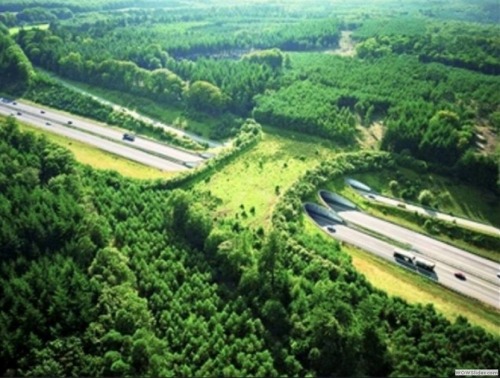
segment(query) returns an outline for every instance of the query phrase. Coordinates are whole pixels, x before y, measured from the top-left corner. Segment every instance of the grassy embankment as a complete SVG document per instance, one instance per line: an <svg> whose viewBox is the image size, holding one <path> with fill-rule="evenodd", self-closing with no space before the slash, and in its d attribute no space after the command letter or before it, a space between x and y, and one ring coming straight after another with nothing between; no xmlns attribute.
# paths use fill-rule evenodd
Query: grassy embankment
<svg viewBox="0 0 500 378"><path fill-rule="evenodd" d="M52 142L68 149L73 153L77 161L83 164L89 165L97 169L108 170L114 170L125 176L140 179L148 179L167 178L176 173L167 172L152 168L104 151L78 141L25 124L18 121L21 130L28 132L32 132L38 135L43 135Z"/></svg>
<svg viewBox="0 0 500 378"><path fill-rule="evenodd" d="M432 281L400 267L374 255L351 246L343 245L341 249L352 257L353 264L358 271L366 276L373 286L384 291L389 295L400 297L413 304L420 304L424 305L432 303L436 309L452 322L460 315L467 317L471 323L482 327L498 336L500 328L500 317L499 311L476 300L463 296ZM333 240L318 229L309 218L305 217L305 229L308 233L321 235L329 240Z"/></svg>

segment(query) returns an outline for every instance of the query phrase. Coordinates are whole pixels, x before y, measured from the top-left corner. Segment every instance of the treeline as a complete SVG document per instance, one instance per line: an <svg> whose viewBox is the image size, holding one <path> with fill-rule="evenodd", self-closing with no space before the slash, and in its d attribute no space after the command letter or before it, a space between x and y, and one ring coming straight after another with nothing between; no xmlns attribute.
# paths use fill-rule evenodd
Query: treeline
<svg viewBox="0 0 500 378"><path fill-rule="evenodd" d="M188 107L194 110L214 114L221 114L226 110L245 117L254 106L253 97L272 85L286 59L283 53L278 50L264 51L239 61L202 59L196 62L184 60L175 60L155 45L149 46L149 54L145 56L145 60L158 60L156 66L165 68L145 69L132 62L112 59L99 60L99 54L86 61L78 51L63 55L65 42L49 31L39 30L21 30L16 38L35 65L38 65L68 78L149 98L156 102ZM188 86L187 81L193 83Z"/></svg>
<svg viewBox="0 0 500 378"><path fill-rule="evenodd" d="M499 360L491 350L472 346L475 340L482 340L493 348L498 342L497 336L488 335L483 330L471 326L461 315L452 324L433 309L432 305L422 306L412 306L397 298L390 298L385 294L376 290L358 273L353 269L349 257L338 248L338 243L328 242L321 236L312 237L303 233L303 213L302 202L328 181L350 173L394 168L394 163L389 155L383 153L362 152L341 155L309 172L283 195L273 214L273 226L275 231L280 233L283 244L273 266L275 277L286 275L294 283L292 300L288 303L286 316L282 316L290 326L289 348L314 367L318 375L328 376L353 374L352 361L357 361L354 375L395 376L437 376L452 375L456 365L485 366ZM321 329L321 345L314 345L314 336ZM321 319L322 326L315 330L313 321ZM311 318L310 323L302 320L304 316Z"/></svg>
<svg viewBox="0 0 500 378"><path fill-rule="evenodd" d="M356 119L352 112L346 107L340 107L331 101L332 93L328 87L312 83L306 80L296 82L274 93L261 95L256 98L257 106L253 113L256 120L260 122L287 129L291 129L310 134L318 135L345 143L354 142Z"/></svg>
<svg viewBox="0 0 500 378"><path fill-rule="evenodd" d="M2 23L8 27L12 27L18 25L27 25L47 23L53 22L59 20L64 20L73 18L73 12L67 8L57 8L47 9L40 7L33 8L28 8L16 13L7 12L3 13L0 13L0 23Z"/></svg>
<svg viewBox="0 0 500 378"><path fill-rule="evenodd" d="M114 110L111 106L103 104L89 96L79 93L57 82L43 74L39 73L36 79L33 80L29 88L23 95L25 98L38 103L86 117L105 123L118 126L132 131L136 133L192 150L199 150L206 147L186 137L181 137L171 132L147 122L137 119L130 115L120 111Z"/></svg>
<svg viewBox="0 0 500 378"><path fill-rule="evenodd" d="M0 90L7 92L21 92L29 86L35 75L32 65L22 50L10 37L7 30L0 24L0 75L2 79L0 82Z"/></svg>
<svg viewBox="0 0 500 378"><path fill-rule="evenodd" d="M3 335L0 350L0 373L21 376L66 376L70 375L103 376L143 375L162 376L170 375L267 376L277 374L270 352L265 347L265 328L241 300L221 297L203 252L192 247L203 238L211 224L201 208L190 206L196 201L184 192L170 193L148 190L111 172L100 173L75 166L71 154L29 134L21 134L11 119L0 126L2 200L0 230L1 244L0 329ZM194 226L186 243L178 238L179 230L188 225L183 220ZM178 211L189 206L188 213Z"/></svg>
<svg viewBox="0 0 500 378"><path fill-rule="evenodd" d="M370 20L365 22L362 27L354 32L353 37L363 41L356 46L357 55L361 58L378 58L392 53L397 54L408 54L417 55L422 62L438 62L448 65L495 75L500 74L500 40L497 36L495 25L488 26L461 22L430 22L423 19L404 18L391 20Z"/></svg>
<svg viewBox="0 0 500 378"><path fill-rule="evenodd" d="M41 7L50 9L57 8L66 7L74 12L86 12L102 10L108 10L124 8L147 6L170 5L179 4L178 2L170 0L143 0L90 0L83 2L76 0L51 0L47 1L41 0L4 0L0 5L0 12L21 12L30 9Z"/></svg>
<svg viewBox="0 0 500 378"><path fill-rule="evenodd" d="M494 157L475 155L475 125L488 118L495 127L500 99L497 89L500 84L500 78L460 69L451 69L439 64L422 65L416 58L387 56L376 60L363 61L332 56L311 54L291 54L291 69L287 70L277 85L280 89L266 92L256 97L257 103L253 116L260 122L269 122L285 128L291 128L340 140L342 135L354 136L353 122L369 125L375 120L383 121L387 128L382 140L382 147L387 150L408 153L423 160L451 167L456 166L462 172L473 173L471 177L483 177L475 183L494 189L498 175L493 168L495 164Z"/></svg>
<svg viewBox="0 0 500 378"><path fill-rule="evenodd" d="M310 172L282 197L273 215L273 228L267 233L246 229L230 218L215 224L197 194L177 190L169 192L125 179L113 172L99 172L76 166L69 154L30 134L21 134L10 119L1 125L2 185L9 185L8 196L3 199L0 235L15 246L1 262L0 328L4 336L0 350L0 374L50 376L84 375L89 376L128 375L251 376L298 375L444 376L452 374L456 366L492 367L500 362L495 351L499 339L470 324L462 317L452 324L431 307L413 306L375 290L353 267L348 256L336 244L320 237L310 237L302 232L302 198L326 180L348 172L391 167L393 163L386 153L363 153L342 155ZM17 223L17 214L26 214L27 222ZM28 228L25 233L10 231L19 226ZM46 212L54 213L45 219Z"/></svg>

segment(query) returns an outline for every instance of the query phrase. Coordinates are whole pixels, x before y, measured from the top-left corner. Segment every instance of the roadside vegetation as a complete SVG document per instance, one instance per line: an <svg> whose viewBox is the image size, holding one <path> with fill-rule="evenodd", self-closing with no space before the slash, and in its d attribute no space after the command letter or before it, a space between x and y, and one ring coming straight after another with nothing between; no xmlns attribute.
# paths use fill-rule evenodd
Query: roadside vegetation
<svg viewBox="0 0 500 378"><path fill-rule="evenodd" d="M449 320L454 321L460 316L466 316L471 323L484 328L494 335L498 334L500 323L497 310L481 303L462 296L451 290L446 289L424 277L415 274L378 257L347 244L342 244L342 250L351 256L354 267L367 278L370 283L392 296L403 298L410 303L425 305L431 304ZM320 235L331 243L331 249L335 249L335 241L317 228L313 221L308 219L305 223L304 229L312 236ZM442 295L444 290L447 295Z"/></svg>
<svg viewBox="0 0 500 378"><path fill-rule="evenodd" d="M23 123L19 123L20 130L38 135L42 135L49 141L67 149L72 152L76 160L80 163L99 170L112 170L117 172L126 177L146 180L153 179L166 179L174 175L171 172L161 171L109 153L99 149L72 139L43 130ZM0 116L0 119L6 119Z"/></svg>
<svg viewBox="0 0 500 378"><path fill-rule="evenodd" d="M226 0L181 2L168 0L51 0L5 0L0 3L0 94L23 98L193 149L206 147L175 137L116 108L124 107L213 139L231 140L219 155L197 169L170 176L17 123L13 118L0 118L0 330L0 376L452 376L456 368L484 369L500 366L498 311L449 291L390 264L326 238L303 216L303 202L315 198L318 189L329 188L356 200L362 208L400 224L458 242L463 247L497 257L497 240L392 209L379 208L343 187L345 176L357 177L378 191L499 226L499 149L494 147L500 127L499 54L495 27L497 8L488 0L473 3L407 1L381 0L374 6L339 2L309 1L289 3L252 1L236 5ZM348 33L356 43L356 55L338 56L340 35ZM118 105L114 108L83 93L87 92Z"/></svg>

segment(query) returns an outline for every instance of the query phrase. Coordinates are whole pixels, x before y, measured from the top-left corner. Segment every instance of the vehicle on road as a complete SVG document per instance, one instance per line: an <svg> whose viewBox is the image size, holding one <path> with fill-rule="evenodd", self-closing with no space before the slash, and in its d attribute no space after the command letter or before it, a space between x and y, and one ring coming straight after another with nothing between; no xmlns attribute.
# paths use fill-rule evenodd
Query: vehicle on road
<svg viewBox="0 0 500 378"><path fill-rule="evenodd" d="M332 226L327 226L326 228L328 232L333 233L337 232L336 231L334 227Z"/></svg>
<svg viewBox="0 0 500 378"><path fill-rule="evenodd" d="M500 272L498 272L497 275L498 278L500 278Z"/></svg>
<svg viewBox="0 0 500 378"><path fill-rule="evenodd" d="M404 261L410 264L413 264L415 259L415 257L414 255L410 253L399 249L395 249L393 253L393 256L397 259L403 260Z"/></svg>
<svg viewBox="0 0 500 378"><path fill-rule="evenodd" d="M11 103L14 105L18 105L17 104L15 101Z"/></svg>
<svg viewBox="0 0 500 378"><path fill-rule="evenodd" d="M40 111L41 114L45 114L45 111L43 110Z"/></svg>
<svg viewBox="0 0 500 378"><path fill-rule="evenodd" d="M366 196L370 199L376 200L374 199L376 199L374 195L370 194L369 194Z"/></svg>
<svg viewBox="0 0 500 378"><path fill-rule="evenodd" d="M50 122L46 122L46 125L49 126L52 124Z"/></svg>
<svg viewBox="0 0 500 378"><path fill-rule="evenodd" d="M464 273L460 272L457 272L453 275L455 275L455 277L461 280L465 281L466 279L466 277Z"/></svg>
<svg viewBox="0 0 500 378"><path fill-rule="evenodd" d="M68 121L67 124L71 125L74 123L72 121Z"/></svg>
<svg viewBox="0 0 500 378"><path fill-rule="evenodd" d="M402 208L406 208L406 204L402 203L398 203L397 206L398 207Z"/></svg>
<svg viewBox="0 0 500 378"><path fill-rule="evenodd" d="M135 136L132 134L127 133L123 134L123 140L125 140L133 142L135 140Z"/></svg>
<svg viewBox="0 0 500 378"><path fill-rule="evenodd" d="M434 271L435 265L433 262L417 257L415 260L415 265L420 268L430 271Z"/></svg>
<svg viewBox="0 0 500 378"><path fill-rule="evenodd" d="M23 114L21 112L17 112L17 115L20 116Z"/></svg>

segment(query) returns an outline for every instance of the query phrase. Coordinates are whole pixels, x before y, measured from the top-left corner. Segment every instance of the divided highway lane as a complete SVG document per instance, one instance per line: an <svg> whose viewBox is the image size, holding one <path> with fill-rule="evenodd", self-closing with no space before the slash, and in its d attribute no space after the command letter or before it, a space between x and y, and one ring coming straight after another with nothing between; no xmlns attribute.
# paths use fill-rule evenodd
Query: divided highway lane
<svg viewBox="0 0 500 378"><path fill-rule="evenodd" d="M432 217L449 222L454 222L458 225L464 227L492 234L496 236L500 236L500 229L496 227L486 224L484 224L463 218L452 216L448 214L431 210L418 206L374 193L366 193L358 190L359 193L370 199L393 206L403 206L407 211L416 212L424 216Z"/></svg>
<svg viewBox="0 0 500 378"><path fill-rule="evenodd" d="M97 147L101 149L137 162L166 171L180 171L188 169L184 166L173 162L153 155L148 154L139 150L132 148L77 130L56 124L46 125L46 121L30 114L24 114L21 116L16 116L25 122L37 127L42 128L47 131L62 135ZM0 114L8 115L12 114L11 110L0 106Z"/></svg>
<svg viewBox="0 0 500 378"><path fill-rule="evenodd" d="M399 242L411 244L416 251L415 256L422 255L434 261L439 261L455 269L481 278L494 284L497 288L497 293L500 293L500 280L496 275L500 269L500 264L470 253L437 240L375 217L369 215L356 210L348 210L336 209L338 214L347 221L365 228L379 233Z"/></svg>
<svg viewBox="0 0 500 378"><path fill-rule="evenodd" d="M449 266L444 263L437 261L434 275L430 275L424 270L407 268L421 273L449 288L468 296L475 298L495 307L500 309L500 300L498 287L490 283L471 277L464 281L459 280L454 277L455 268ZM386 242L343 225L337 224L333 225L335 232L331 233L326 230L325 220L318 220L319 226L334 238L375 254L394 263L396 262L393 256L394 246Z"/></svg>
<svg viewBox="0 0 500 378"><path fill-rule="evenodd" d="M75 120L69 116L46 110L28 104L18 103L17 104L0 102L0 108L8 109L10 112L22 112L20 117L30 115L34 117L39 118L44 121L48 121L52 123L58 123L68 125L68 121L72 122L71 127L107 138L119 142L123 140L123 133L117 130L107 127L101 126L79 118ZM132 148L141 149L181 163L199 163L204 160L201 156L194 154L156 142L136 136L135 141L130 143Z"/></svg>

